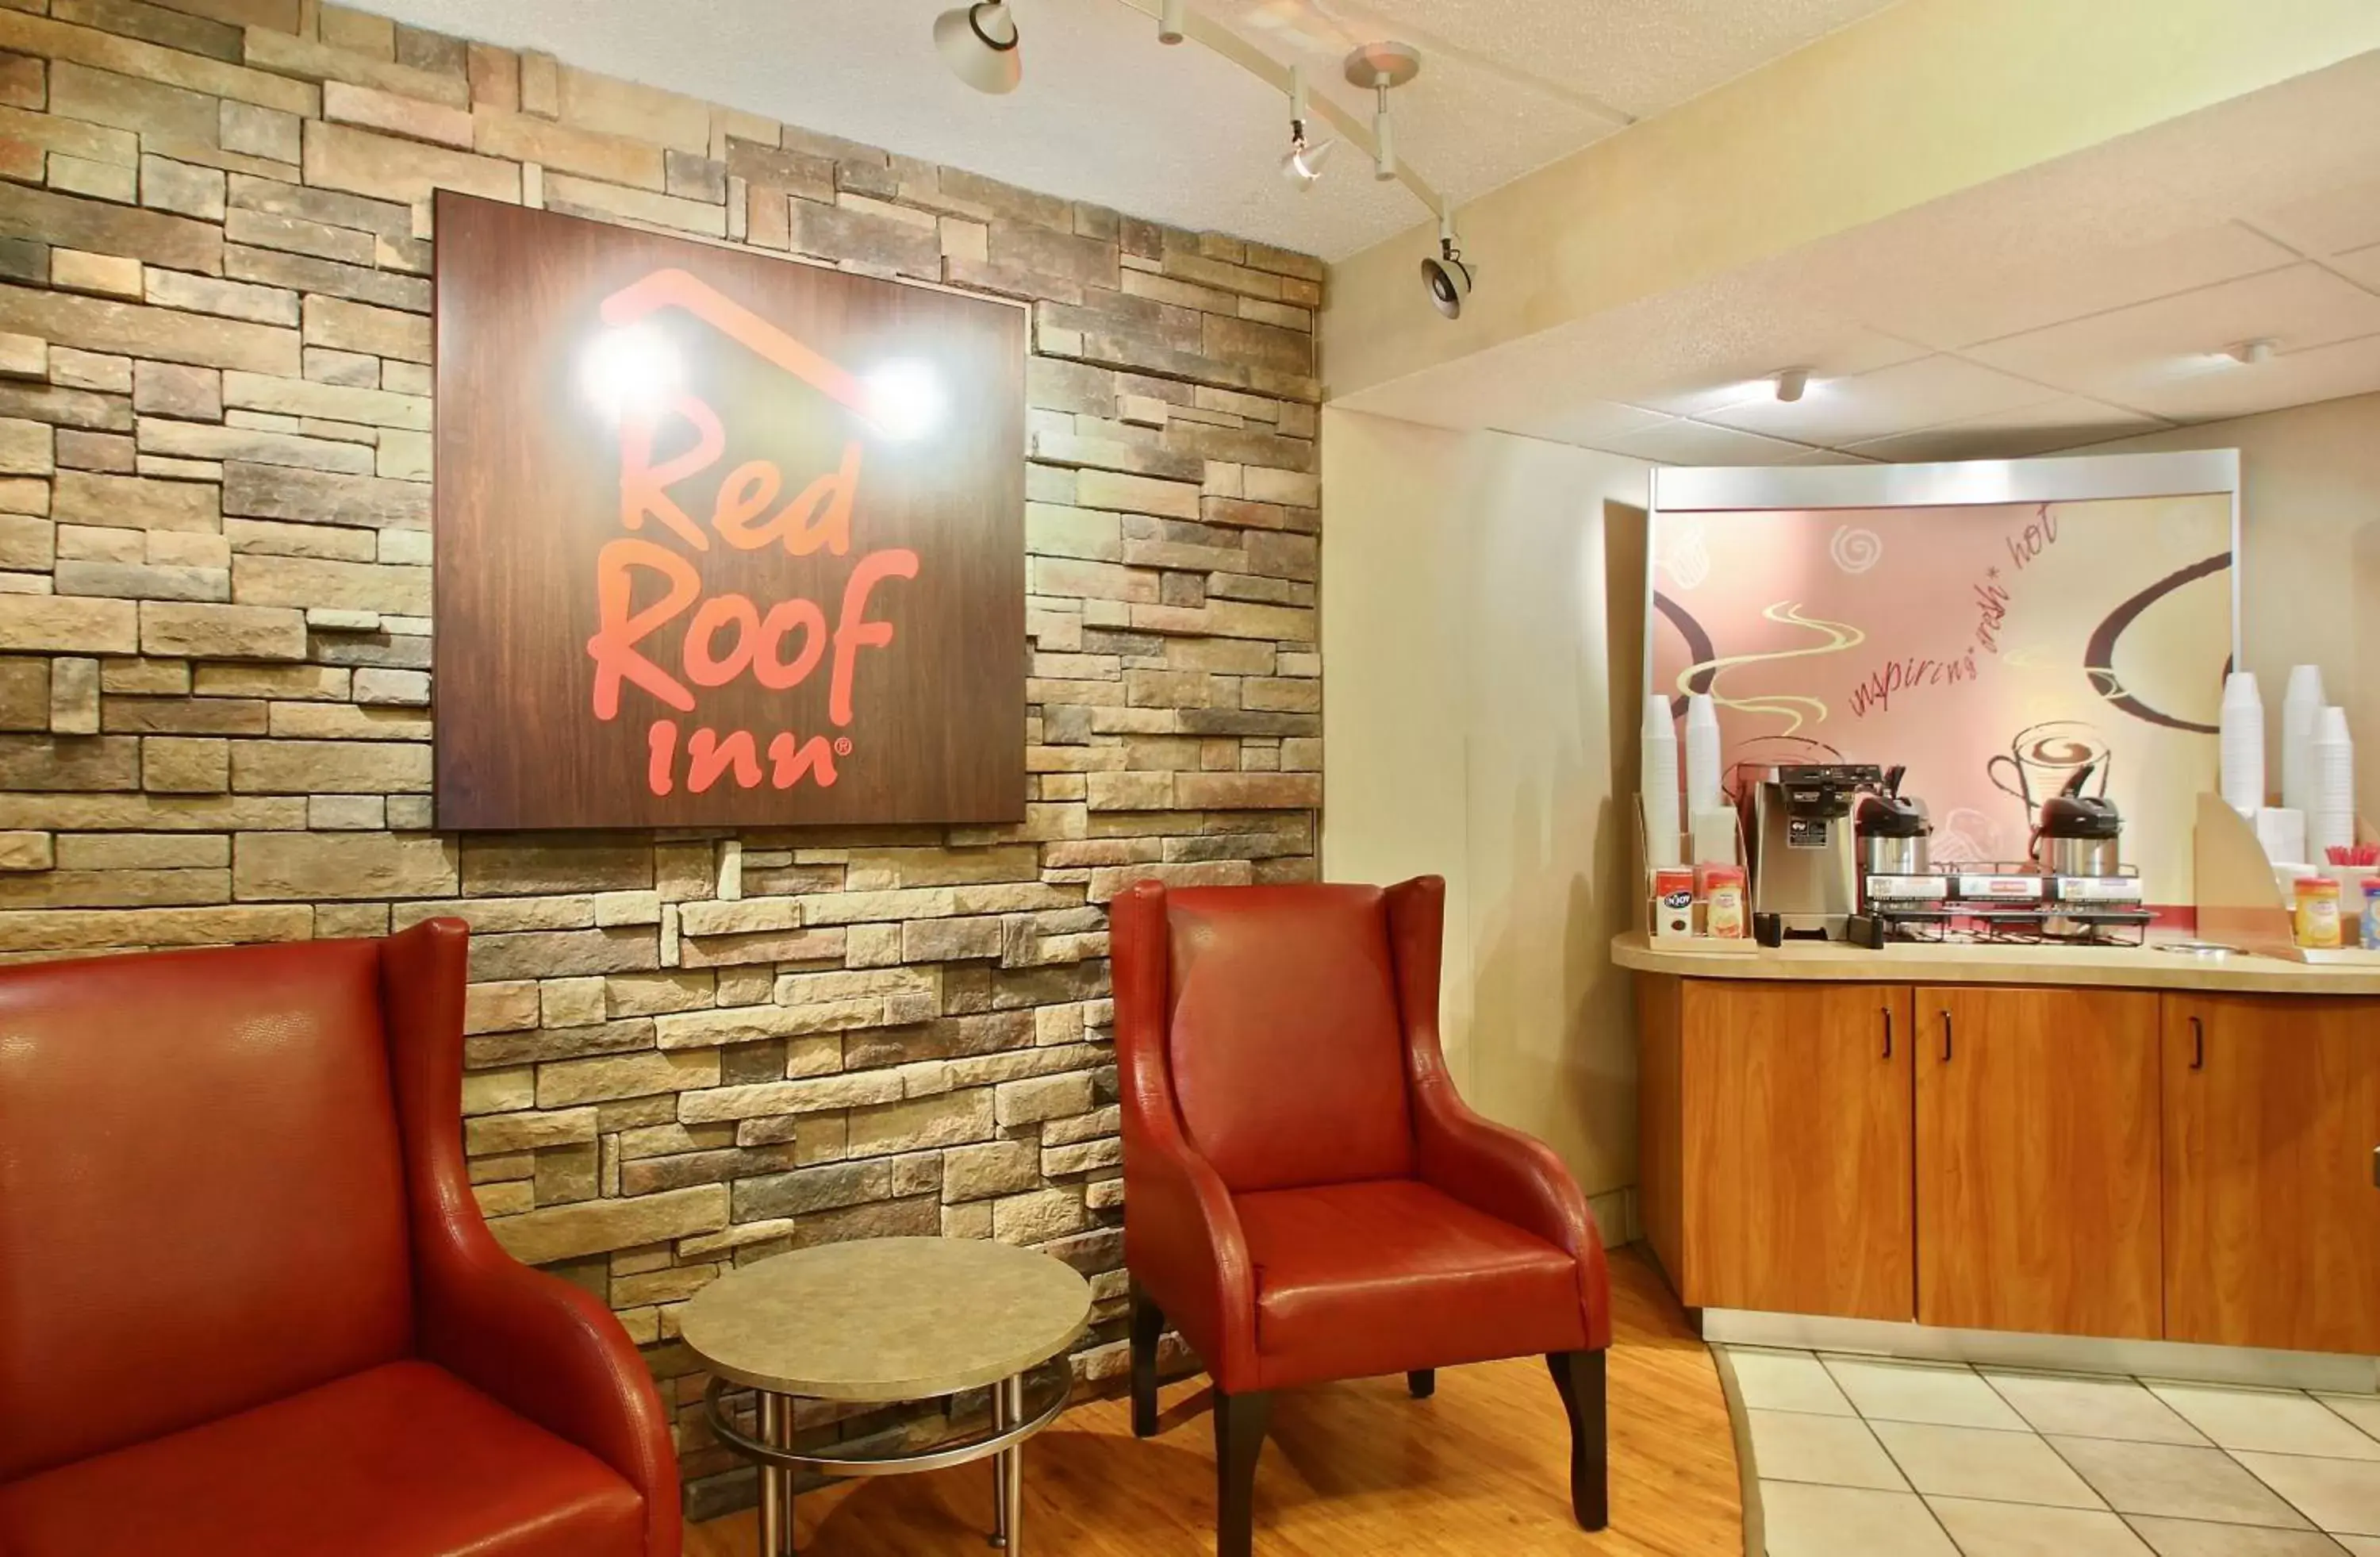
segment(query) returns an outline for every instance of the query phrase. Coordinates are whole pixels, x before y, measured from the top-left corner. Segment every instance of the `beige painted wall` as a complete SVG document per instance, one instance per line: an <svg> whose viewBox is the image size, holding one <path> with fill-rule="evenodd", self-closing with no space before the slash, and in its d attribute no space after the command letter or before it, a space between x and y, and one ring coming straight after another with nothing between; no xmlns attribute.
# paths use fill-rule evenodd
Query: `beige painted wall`
<svg viewBox="0 0 2380 1557"><path fill-rule="evenodd" d="M2278 785L2279 708L2289 669L2300 662L2320 664L2330 700L2347 709L2359 747L2359 808L2366 819L2380 819L2380 395L2371 395L2097 445L2080 452L2093 454L2239 448L2242 461L2241 622L2244 667L2257 674L2268 711L2268 782Z"/></svg>
<svg viewBox="0 0 2380 1557"><path fill-rule="evenodd" d="M1333 675L1325 707L1324 871L1334 879L1383 881L1434 870L1450 882L1445 1033L1458 1080L1475 1107L1553 1144L1591 1196L1632 1184L1634 1176L1634 1044L1628 991L1604 949L1630 914L1616 882L1627 834L1614 824L1605 562L1607 502L1642 505L1649 466L1619 456L1496 433L1463 434L1350 412L1325 409L1323 635Z"/></svg>

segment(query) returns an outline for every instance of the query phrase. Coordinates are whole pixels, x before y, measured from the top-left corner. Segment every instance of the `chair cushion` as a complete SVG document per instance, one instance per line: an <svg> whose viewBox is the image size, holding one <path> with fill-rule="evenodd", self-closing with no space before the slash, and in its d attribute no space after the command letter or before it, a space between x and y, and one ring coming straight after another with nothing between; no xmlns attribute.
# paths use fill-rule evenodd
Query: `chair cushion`
<svg viewBox="0 0 2380 1557"><path fill-rule="evenodd" d="M1184 890L1169 894L1172 1009L1169 1028L1170 1069L1187 1139L1235 1193L1407 1176L1415 1172L1415 1151L1394 969L1382 894L1367 886L1293 885Z"/></svg>
<svg viewBox="0 0 2380 1557"><path fill-rule="evenodd" d="M594 1456L517 1417L428 1362L391 1363L212 1422L0 1486L0 1550L12 1557L640 1557L645 1519L641 1496Z"/></svg>
<svg viewBox="0 0 2380 1557"><path fill-rule="evenodd" d="M1257 1353L1265 1389L1584 1347L1585 1330L1578 1262L1562 1249L1415 1180L1394 1180L1245 1195L1234 1198L1256 1275Z"/></svg>
<svg viewBox="0 0 2380 1557"><path fill-rule="evenodd" d="M41 1402L37 1410L0 1405L0 1483L75 1463L273 1402L408 1355L413 1324L406 1186L381 1012L379 943L349 940L51 963L0 970L0 1403Z"/></svg>

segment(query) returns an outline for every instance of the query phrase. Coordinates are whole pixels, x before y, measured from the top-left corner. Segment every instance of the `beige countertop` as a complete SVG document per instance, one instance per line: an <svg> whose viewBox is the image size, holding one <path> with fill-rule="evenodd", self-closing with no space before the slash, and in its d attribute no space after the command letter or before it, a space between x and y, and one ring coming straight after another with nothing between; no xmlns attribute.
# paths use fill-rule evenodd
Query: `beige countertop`
<svg viewBox="0 0 2380 1557"><path fill-rule="evenodd" d="M1841 943L1805 942L1748 951L1712 951L1706 942L1654 942L1640 931L1614 937L1611 955L1618 966L1637 971L1709 979L2068 985L2294 995L2380 996L2380 953L2354 964L2308 965L2236 951L2217 957L2190 956L2148 948L1897 943L1874 951Z"/></svg>

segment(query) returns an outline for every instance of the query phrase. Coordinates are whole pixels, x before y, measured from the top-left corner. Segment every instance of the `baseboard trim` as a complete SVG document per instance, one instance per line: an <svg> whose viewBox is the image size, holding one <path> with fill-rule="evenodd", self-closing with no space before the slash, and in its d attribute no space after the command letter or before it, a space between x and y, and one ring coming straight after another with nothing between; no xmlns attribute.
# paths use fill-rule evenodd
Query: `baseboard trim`
<svg viewBox="0 0 2380 1557"><path fill-rule="evenodd" d="M2366 1356L2177 1343L1951 1329L1900 1322L1716 1308L1702 1309L1702 1334L1706 1343L1848 1353L2065 1372L2098 1373L2349 1393L2380 1393L2380 1359Z"/></svg>

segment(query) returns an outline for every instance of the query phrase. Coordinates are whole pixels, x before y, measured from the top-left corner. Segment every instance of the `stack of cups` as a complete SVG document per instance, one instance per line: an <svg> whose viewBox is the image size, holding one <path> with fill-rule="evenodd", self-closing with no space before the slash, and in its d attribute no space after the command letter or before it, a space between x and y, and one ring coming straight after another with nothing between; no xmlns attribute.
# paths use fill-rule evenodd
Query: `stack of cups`
<svg viewBox="0 0 2380 1557"><path fill-rule="evenodd" d="M2344 709L2329 707L2322 709L2313 747L2314 800L2309 821L2311 858L2316 865L2328 859L2328 849L2351 845L2355 841L2355 814L2352 746Z"/></svg>
<svg viewBox="0 0 2380 1557"><path fill-rule="evenodd" d="M1679 756L1670 701L1657 694L1646 698L1640 748L1640 797L1643 809L1647 866L1658 868L1682 864Z"/></svg>
<svg viewBox="0 0 2380 1557"><path fill-rule="evenodd" d="M2265 720L2257 683L2253 673L2235 672L2226 679L2219 718L2220 744L2220 791L2224 801L2251 821L2265 802Z"/></svg>
<svg viewBox="0 0 2380 1557"><path fill-rule="evenodd" d="M2281 787L2281 807L2307 813L2310 817L2315 806L2313 745L2325 699L2320 669L2310 664L2293 666L2286 688L2282 724L2283 736Z"/></svg>
<svg viewBox="0 0 2380 1557"><path fill-rule="evenodd" d="M1707 693L1690 694L1684 731L1684 770L1687 801L1686 824L1691 842L1692 863L1731 864L1735 862L1735 819L1722 797L1721 767L1721 735L1713 698Z"/></svg>

